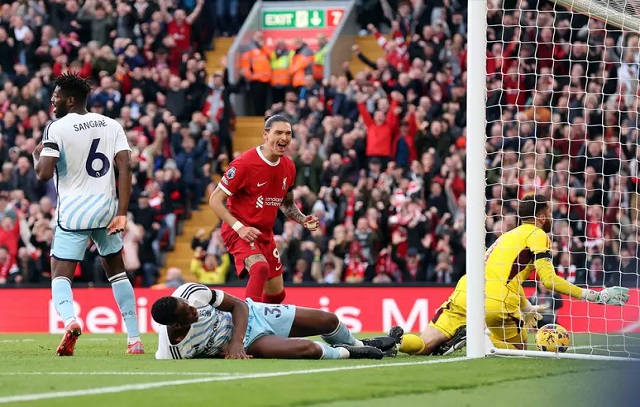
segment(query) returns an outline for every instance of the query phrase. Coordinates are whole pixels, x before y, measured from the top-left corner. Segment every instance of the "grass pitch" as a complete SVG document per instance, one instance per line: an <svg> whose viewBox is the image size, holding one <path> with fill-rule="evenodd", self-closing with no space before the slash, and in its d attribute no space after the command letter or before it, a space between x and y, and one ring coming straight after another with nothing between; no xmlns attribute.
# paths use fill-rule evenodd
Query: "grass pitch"
<svg viewBox="0 0 640 407"><path fill-rule="evenodd" d="M463 352L448 358L399 356L378 361L357 360L313 361L251 360L243 361L202 359L198 360L158 361L153 359L158 337L150 334L143 336L147 353L141 356L125 355L125 335L101 335L85 334L79 339L74 358L54 357L54 351L62 335L0 335L0 404L22 406L144 406L212 405L217 407L230 406L292 406L335 407L443 406L538 407L549 403L584 407L622 404L613 402L612 396L620 394L625 381L619 379L620 363L573 360L507 358L488 358L465 361ZM573 338L579 348L580 338Z"/></svg>

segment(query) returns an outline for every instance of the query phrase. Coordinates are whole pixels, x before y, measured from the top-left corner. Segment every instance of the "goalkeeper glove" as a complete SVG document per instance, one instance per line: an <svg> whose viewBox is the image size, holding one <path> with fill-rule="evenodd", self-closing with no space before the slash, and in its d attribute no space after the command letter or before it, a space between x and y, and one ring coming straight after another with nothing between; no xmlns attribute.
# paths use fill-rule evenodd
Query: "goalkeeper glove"
<svg viewBox="0 0 640 407"><path fill-rule="evenodd" d="M524 322L525 328L533 328L537 327L537 322L542 319L542 315L539 313L545 311L550 307L547 305L539 305L533 306L527 299L525 306L521 307L521 311Z"/></svg>
<svg viewBox="0 0 640 407"><path fill-rule="evenodd" d="M629 298L628 288L615 286L606 288L599 292L588 289L583 290L582 298L590 302L594 302L600 304L621 306L626 304Z"/></svg>

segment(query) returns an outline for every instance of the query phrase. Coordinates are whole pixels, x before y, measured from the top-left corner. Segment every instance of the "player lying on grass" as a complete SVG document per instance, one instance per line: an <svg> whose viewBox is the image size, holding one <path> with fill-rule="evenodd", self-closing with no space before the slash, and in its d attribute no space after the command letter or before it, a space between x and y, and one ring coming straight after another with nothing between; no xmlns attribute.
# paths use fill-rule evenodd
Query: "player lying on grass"
<svg viewBox="0 0 640 407"><path fill-rule="evenodd" d="M384 352L394 349L397 343L390 337L357 340L334 314L318 310L287 305L273 305L254 302L250 299L243 301L220 290L212 290L202 284L188 283L177 288L171 296L161 298L153 304L151 312L153 319L160 324L157 359L226 358L234 359L261 358L284 359L344 359L351 358L381 359ZM301 338L320 334L327 344Z"/></svg>
<svg viewBox="0 0 640 407"><path fill-rule="evenodd" d="M576 286L556 275L552 260L551 241L547 235L552 229L552 217L550 203L543 195L531 195L523 198L518 206L518 215L522 225L502 235L487 251L485 258L485 320L494 347L506 349L524 349L527 342L527 334L526 325L533 325L541 308L530 304L525 295L522 284L535 269L540 280L547 289L579 299L600 304L623 306L629 300L628 288L618 287L610 287L598 292ZM450 298L438 310L430 323L420 336L410 334L404 335L401 327L393 327L389 335L401 342L400 352L423 355L438 354L448 354L466 345L466 276L462 276Z"/></svg>
<svg viewBox="0 0 640 407"><path fill-rule="evenodd" d="M264 143L256 148L248 150L231 163L210 199L210 204L216 214L223 222L221 233L226 247L235 260L236 270L241 278L248 276L245 297L259 302L278 304L283 302L286 296L282 274L282 264L272 231L279 210L283 212L288 218L312 231L318 228L318 220L315 216L302 214L294 201L293 190L296 179L295 163L284 154L292 139L291 123L282 115L273 115L265 121L263 132Z"/></svg>

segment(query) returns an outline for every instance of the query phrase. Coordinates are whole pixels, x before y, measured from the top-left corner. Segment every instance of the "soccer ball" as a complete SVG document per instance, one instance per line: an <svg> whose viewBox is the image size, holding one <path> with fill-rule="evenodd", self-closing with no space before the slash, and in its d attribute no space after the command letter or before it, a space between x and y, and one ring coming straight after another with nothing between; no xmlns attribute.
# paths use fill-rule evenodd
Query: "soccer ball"
<svg viewBox="0 0 640 407"><path fill-rule="evenodd" d="M558 352L562 353L566 352L571 342L569 333L565 328L557 324L547 324L538 330L535 339L537 349L541 351L552 352Z"/></svg>

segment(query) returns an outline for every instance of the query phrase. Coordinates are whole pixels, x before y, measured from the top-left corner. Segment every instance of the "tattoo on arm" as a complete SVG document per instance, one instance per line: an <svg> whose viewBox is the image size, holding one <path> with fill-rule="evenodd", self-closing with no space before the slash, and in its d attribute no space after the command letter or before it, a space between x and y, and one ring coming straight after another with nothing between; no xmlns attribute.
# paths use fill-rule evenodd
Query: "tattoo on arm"
<svg viewBox="0 0 640 407"><path fill-rule="evenodd" d="M293 192L289 191L285 196L281 205L280 210L289 218L294 221L298 223L302 223L305 218L305 216L299 209L296 205L293 198Z"/></svg>

